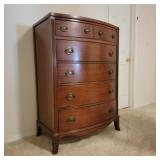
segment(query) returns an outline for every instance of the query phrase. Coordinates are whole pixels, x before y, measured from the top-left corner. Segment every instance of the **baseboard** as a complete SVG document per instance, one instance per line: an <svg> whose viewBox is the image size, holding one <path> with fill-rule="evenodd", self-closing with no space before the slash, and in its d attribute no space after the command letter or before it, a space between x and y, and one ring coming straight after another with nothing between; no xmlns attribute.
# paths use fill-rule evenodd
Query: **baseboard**
<svg viewBox="0 0 160 160"><path fill-rule="evenodd" d="M24 138L31 136L37 135L36 134L36 130L31 131L30 129L30 131L26 131L21 133L9 134L11 135L8 134L4 139L4 143L7 144L5 143L10 143L21 139Z"/></svg>
<svg viewBox="0 0 160 160"><path fill-rule="evenodd" d="M148 103L144 104L134 105L133 108L137 108L147 106L151 105L155 105L157 103L152 102L154 103Z"/></svg>

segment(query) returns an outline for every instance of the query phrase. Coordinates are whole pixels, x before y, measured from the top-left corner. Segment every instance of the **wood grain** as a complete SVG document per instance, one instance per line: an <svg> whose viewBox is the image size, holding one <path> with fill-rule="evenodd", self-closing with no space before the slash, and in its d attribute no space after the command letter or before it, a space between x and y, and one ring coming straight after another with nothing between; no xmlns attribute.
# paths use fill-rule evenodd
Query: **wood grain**
<svg viewBox="0 0 160 160"><path fill-rule="evenodd" d="M113 80L109 80L111 81L103 82L85 83L80 85L76 85L62 86L57 87L57 107L61 107L76 106L88 104L91 104L99 102L103 102L115 98L116 91L115 90L115 81ZM71 101L66 98L71 92L74 96Z"/></svg>
<svg viewBox="0 0 160 160"><path fill-rule="evenodd" d="M118 107L118 62L119 40L119 28L113 25L97 20L89 18L56 13L49 13L49 14L36 23L33 27L34 31L35 57L37 97L37 135L39 136L44 132L48 133L52 138L52 153L55 155L58 151L59 142L63 136L71 135L78 136L82 136L93 132L103 128L114 121L115 129L120 130L119 124Z"/></svg>
<svg viewBox="0 0 160 160"><path fill-rule="evenodd" d="M72 64L60 64L62 63L58 64L57 74L58 78L58 83L68 83L85 82L102 81L110 80L111 79L115 79L116 77L116 65L114 64L79 64L80 63Z"/></svg>
<svg viewBox="0 0 160 160"><path fill-rule="evenodd" d="M44 124L49 128L53 129L53 124L54 106L53 87L54 89L53 80L53 69L52 64L53 66L52 51L52 45L50 41L51 33L49 28L50 26L50 18L43 23L35 28L35 47L36 51L35 54L36 70L37 90L37 94L38 114L38 120L42 122Z"/></svg>
<svg viewBox="0 0 160 160"><path fill-rule="evenodd" d="M94 28L95 32L95 38L98 39L107 41L116 42L117 42L117 32L113 30L109 29L106 27L99 26L95 26Z"/></svg>
<svg viewBox="0 0 160 160"><path fill-rule="evenodd" d="M112 45L100 44L99 43L87 42L69 41L61 40L57 40L57 51L56 49L57 55L57 60L74 61L103 61L112 62L116 62L116 46ZM65 49L69 49L67 48L72 48L74 52L69 55L65 53Z"/></svg>
<svg viewBox="0 0 160 160"><path fill-rule="evenodd" d="M56 35L63 36L69 36L78 37L93 38L93 26L85 23L72 22L68 21L62 21L56 20L55 24L56 26ZM61 27L66 27L66 30L64 31L61 30ZM89 32L86 32L87 31Z"/></svg>
<svg viewBox="0 0 160 160"><path fill-rule="evenodd" d="M64 111L60 111L59 114L59 130L60 132L63 131L75 129L81 128L89 126L96 124L97 124L106 120L114 116L115 116L116 112L116 103L115 101L111 101L106 104L101 104L88 107L76 109L68 110ZM67 121L69 117L74 117L75 119L75 121L71 123Z"/></svg>

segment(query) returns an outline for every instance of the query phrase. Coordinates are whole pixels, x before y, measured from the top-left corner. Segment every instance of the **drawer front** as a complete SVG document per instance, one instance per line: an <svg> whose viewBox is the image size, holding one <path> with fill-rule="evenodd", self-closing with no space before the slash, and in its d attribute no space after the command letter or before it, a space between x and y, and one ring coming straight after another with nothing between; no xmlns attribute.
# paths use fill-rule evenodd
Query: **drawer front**
<svg viewBox="0 0 160 160"><path fill-rule="evenodd" d="M88 107L81 108L69 110L64 111L60 111L59 114L59 129L60 131L64 131L76 129L85 127L100 123L116 115L116 101L111 101L106 104L101 104Z"/></svg>
<svg viewBox="0 0 160 160"><path fill-rule="evenodd" d="M58 77L58 82L61 83L66 83L83 82L100 81L108 80L111 79L115 79L116 77L116 65L114 64L58 64L58 73L57 71Z"/></svg>
<svg viewBox="0 0 160 160"><path fill-rule="evenodd" d="M108 41L113 42L117 42L117 37L118 39L117 35L117 32L114 30L109 29L105 27L95 26L95 37L96 39Z"/></svg>
<svg viewBox="0 0 160 160"><path fill-rule="evenodd" d="M89 24L76 22L66 21L64 21L56 20L56 35L60 36L64 36L79 37L89 38L93 38L93 26Z"/></svg>
<svg viewBox="0 0 160 160"><path fill-rule="evenodd" d="M57 54L57 59L59 60L76 61L103 61L116 62L116 46L112 45L101 44L99 43L87 42L69 41L61 40L57 40L57 50L56 48Z"/></svg>
<svg viewBox="0 0 160 160"><path fill-rule="evenodd" d="M116 94L115 89L115 82L114 80L110 80L106 82L95 82L76 85L62 86L58 86L57 89L57 95L56 99L57 107L62 107L75 106L88 104L100 102L104 102L111 99L114 99Z"/></svg>

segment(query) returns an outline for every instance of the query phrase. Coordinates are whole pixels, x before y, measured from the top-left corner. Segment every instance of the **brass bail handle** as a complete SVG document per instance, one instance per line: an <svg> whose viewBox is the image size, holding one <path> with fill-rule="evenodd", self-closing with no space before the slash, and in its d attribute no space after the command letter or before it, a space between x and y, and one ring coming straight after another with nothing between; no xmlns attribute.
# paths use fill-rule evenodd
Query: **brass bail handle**
<svg viewBox="0 0 160 160"><path fill-rule="evenodd" d="M63 32L66 32L68 29L68 27L66 26L60 26L60 30Z"/></svg>
<svg viewBox="0 0 160 160"><path fill-rule="evenodd" d="M109 94L113 93L113 88L111 90L110 88L108 92Z"/></svg>
<svg viewBox="0 0 160 160"><path fill-rule="evenodd" d="M87 34L91 31L90 30L89 28L85 28L84 31L85 34Z"/></svg>
<svg viewBox="0 0 160 160"><path fill-rule="evenodd" d="M113 74L113 69L110 69L108 72L108 74L111 74L109 75Z"/></svg>
<svg viewBox="0 0 160 160"><path fill-rule="evenodd" d="M74 49L69 47L70 48L66 48L64 51L67 55L71 55L74 51Z"/></svg>
<svg viewBox="0 0 160 160"><path fill-rule="evenodd" d="M71 124L75 122L76 122L76 118L73 116L71 116L67 118L66 121L66 122Z"/></svg>
<svg viewBox="0 0 160 160"><path fill-rule="evenodd" d="M65 97L68 101L70 101L74 99L75 97L76 96L72 93L68 93Z"/></svg>
<svg viewBox="0 0 160 160"><path fill-rule="evenodd" d="M65 74L66 77L71 77L75 74L74 71L66 71Z"/></svg>
<svg viewBox="0 0 160 160"><path fill-rule="evenodd" d="M115 35L113 34L111 35L112 39L115 39Z"/></svg>
<svg viewBox="0 0 160 160"><path fill-rule="evenodd" d="M114 112L113 111L113 108L111 108L107 111L110 113Z"/></svg>
<svg viewBox="0 0 160 160"><path fill-rule="evenodd" d="M102 36L103 34L102 30L101 32L100 30L98 33L99 36Z"/></svg>
<svg viewBox="0 0 160 160"><path fill-rule="evenodd" d="M113 50L110 50L108 53L108 54L111 58L113 55Z"/></svg>

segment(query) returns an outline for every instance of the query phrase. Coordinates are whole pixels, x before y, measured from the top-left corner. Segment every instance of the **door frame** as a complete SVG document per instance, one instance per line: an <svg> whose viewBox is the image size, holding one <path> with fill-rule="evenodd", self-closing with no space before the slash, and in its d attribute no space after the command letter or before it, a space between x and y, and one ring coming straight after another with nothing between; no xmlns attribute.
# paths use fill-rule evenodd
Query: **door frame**
<svg viewBox="0 0 160 160"><path fill-rule="evenodd" d="M130 4L131 6L130 23L131 24L130 27L130 32L131 30L130 37L130 57L131 61L130 59L129 70L129 90L128 94L129 92L128 106L130 107L134 107L134 92L135 94L134 90L135 74L135 69L134 71L136 63L135 61L136 45L137 32L136 23L137 19L136 10L136 4Z"/></svg>
<svg viewBox="0 0 160 160"><path fill-rule="evenodd" d="M136 44L135 44L137 36L136 34L136 32L137 34L136 29L137 31L136 26L137 17L136 12L137 14L136 9L136 4L130 4L130 34L129 53L130 51L129 58L130 59L129 66L129 71L128 80L129 78L128 87L128 107L134 107L134 89L135 75L134 77L135 73L135 69L134 71L135 65L135 58L136 48ZM109 21L110 9L110 5L109 3L107 7L108 13L107 13L108 15L108 23Z"/></svg>

